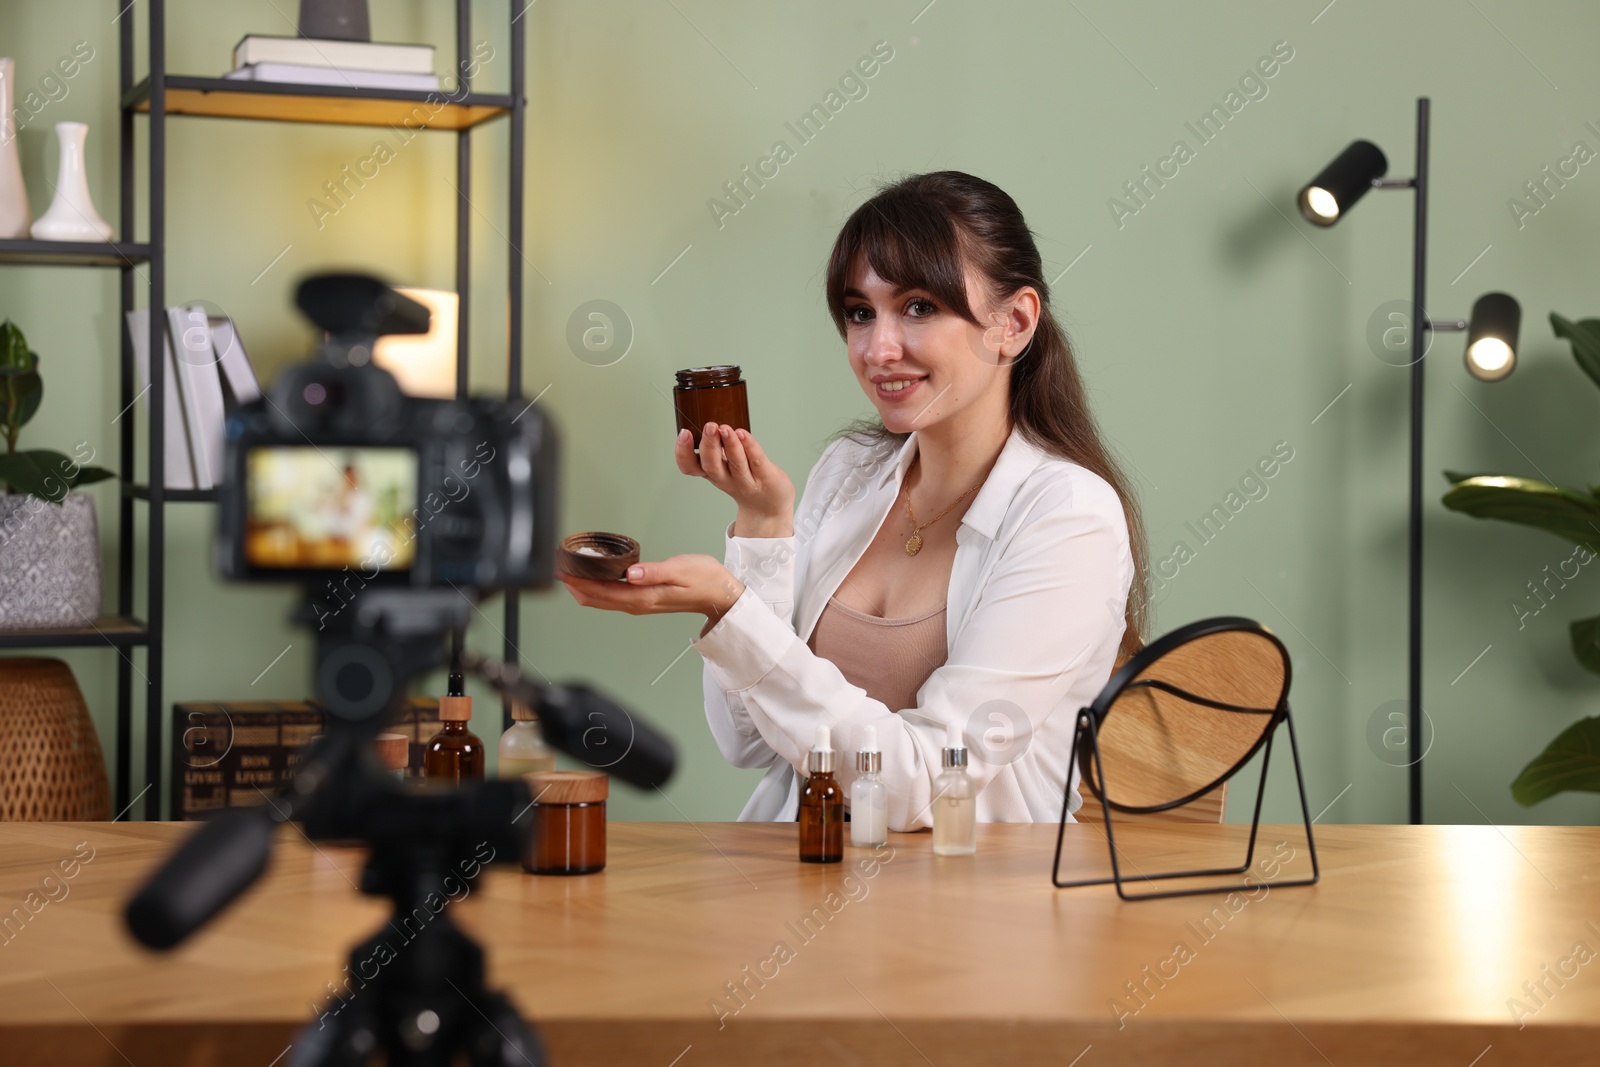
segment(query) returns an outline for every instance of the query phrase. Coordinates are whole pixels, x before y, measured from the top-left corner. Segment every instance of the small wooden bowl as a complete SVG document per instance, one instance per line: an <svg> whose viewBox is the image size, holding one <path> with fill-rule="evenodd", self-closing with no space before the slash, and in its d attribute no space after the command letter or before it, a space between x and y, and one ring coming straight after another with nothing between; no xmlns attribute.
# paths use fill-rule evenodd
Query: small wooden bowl
<svg viewBox="0 0 1600 1067"><path fill-rule="evenodd" d="M589 531L569 535L560 542L557 554L557 565L560 570L574 577L586 579L609 580L623 579L629 566L640 561L640 547L638 542L628 536L612 533ZM577 551L585 546L605 554L597 555Z"/></svg>

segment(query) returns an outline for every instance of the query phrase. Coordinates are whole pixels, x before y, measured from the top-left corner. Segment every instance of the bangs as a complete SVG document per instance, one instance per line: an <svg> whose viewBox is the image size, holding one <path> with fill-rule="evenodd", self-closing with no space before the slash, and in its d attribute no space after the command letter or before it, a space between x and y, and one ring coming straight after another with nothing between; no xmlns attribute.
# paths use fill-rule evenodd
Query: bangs
<svg viewBox="0 0 1600 1067"><path fill-rule="evenodd" d="M829 311L842 337L846 331L844 295L852 268L861 256L876 274L899 289L924 289L945 306L980 326L969 305L966 293L962 235L944 208L897 186L878 194L857 209L843 227L830 256L826 284Z"/></svg>

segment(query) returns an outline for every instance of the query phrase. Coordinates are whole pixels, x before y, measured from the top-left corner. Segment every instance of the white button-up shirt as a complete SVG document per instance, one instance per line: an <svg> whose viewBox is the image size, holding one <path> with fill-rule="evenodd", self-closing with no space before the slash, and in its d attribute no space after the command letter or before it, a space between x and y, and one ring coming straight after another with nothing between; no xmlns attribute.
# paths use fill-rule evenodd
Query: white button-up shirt
<svg viewBox="0 0 1600 1067"><path fill-rule="evenodd" d="M869 445L845 436L833 441L812 468L797 505L794 535L775 538L735 537L726 527L725 565L747 587L713 628L692 642L703 658L707 723L723 755L737 767L768 769L738 818L745 820L795 819L800 781L819 723L831 726L838 781L848 790L865 725L876 726L891 829L903 831L932 826L931 805L950 723L963 726L980 821L1057 821L1070 783L1070 811L1082 805L1070 750L1077 710L1091 702L1111 675L1125 628L1124 611L1134 571L1125 515L1114 487L1089 469L1041 450L1014 429L960 524L947 594L947 659L921 685L915 708L891 709L849 681L832 661L815 654L806 643L827 602L859 560L894 506L918 443L915 431L898 450L891 440Z"/></svg>

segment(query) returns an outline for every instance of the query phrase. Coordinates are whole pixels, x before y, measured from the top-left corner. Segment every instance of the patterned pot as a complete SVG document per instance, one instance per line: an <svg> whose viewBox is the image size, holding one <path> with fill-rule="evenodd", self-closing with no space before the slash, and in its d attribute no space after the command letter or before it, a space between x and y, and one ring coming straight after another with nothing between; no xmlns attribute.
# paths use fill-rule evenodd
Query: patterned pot
<svg viewBox="0 0 1600 1067"><path fill-rule="evenodd" d="M100 615L102 603L99 542L93 500L87 495L72 492L60 506L23 494L0 494L0 630L92 626Z"/></svg>

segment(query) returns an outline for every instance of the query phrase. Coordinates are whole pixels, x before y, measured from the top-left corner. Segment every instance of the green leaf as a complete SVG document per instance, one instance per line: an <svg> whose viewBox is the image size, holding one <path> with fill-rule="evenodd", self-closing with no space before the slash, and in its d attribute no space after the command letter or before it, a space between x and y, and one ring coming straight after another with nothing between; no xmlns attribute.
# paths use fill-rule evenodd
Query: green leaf
<svg viewBox="0 0 1600 1067"><path fill-rule="evenodd" d="M0 323L0 373L17 373L30 372L36 369L37 355L29 351L23 332L11 320L7 319Z"/></svg>
<svg viewBox="0 0 1600 1067"><path fill-rule="evenodd" d="M1575 323L1553 312L1550 316L1553 330L1557 336L1571 341L1574 357L1580 367L1596 384L1600 386L1600 319L1584 319Z"/></svg>
<svg viewBox="0 0 1600 1067"><path fill-rule="evenodd" d="M1538 480L1509 476L1473 476L1463 480L1443 495L1442 501L1446 507L1478 518L1503 520L1542 529L1579 544L1600 545L1600 498Z"/></svg>
<svg viewBox="0 0 1600 1067"><path fill-rule="evenodd" d="M1600 792L1600 717L1589 717L1575 723L1556 737L1542 753L1527 765L1513 783L1511 789L1514 799L1523 806L1531 806L1563 791Z"/></svg>
<svg viewBox="0 0 1600 1067"><path fill-rule="evenodd" d="M1501 477L1493 472L1486 472L1470 473L1451 471L1446 470L1442 472L1443 476L1452 484L1458 483L1472 478L1489 477Z"/></svg>
<svg viewBox="0 0 1600 1067"><path fill-rule="evenodd" d="M16 432L32 418L39 408L42 398L42 379L35 371L0 376L0 424L5 427L8 437L14 437Z"/></svg>
<svg viewBox="0 0 1600 1067"><path fill-rule="evenodd" d="M60 503L71 489L79 485L102 481L115 475L102 468L80 466L64 454L48 450L26 450L0 456L0 481L21 492L55 503Z"/></svg>
<svg viewBox="0 0 1600 1067"><path fill-rule="evenodd" d="M1570 624L1569 629L1572 649L1575 656L1587 670L1600 674L1600 616L1587 619L1576 620Z"/></svg>
<svg viewBox="0 0 1600 1067"><path fill-rule="evenodd" d="M108 469L97 467L80 467L76 478L72 480L72 488L77 488L82 486L116 478L116 473Z"/></svg>

